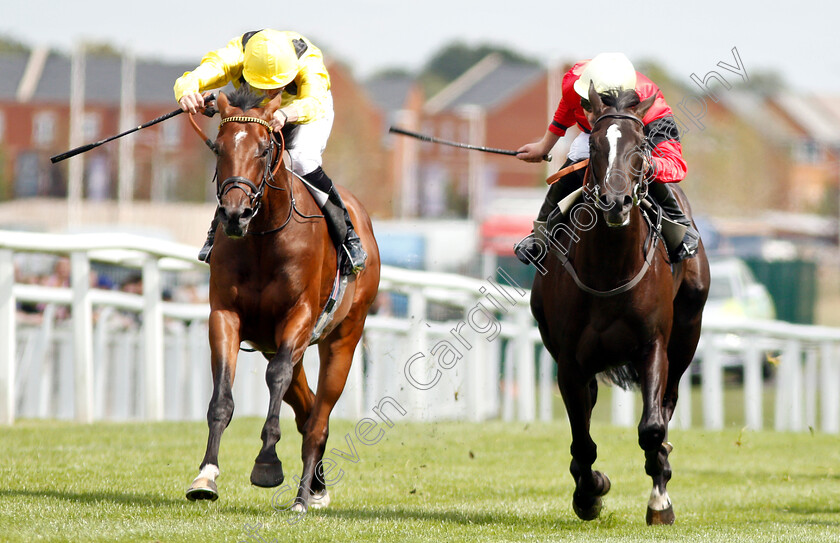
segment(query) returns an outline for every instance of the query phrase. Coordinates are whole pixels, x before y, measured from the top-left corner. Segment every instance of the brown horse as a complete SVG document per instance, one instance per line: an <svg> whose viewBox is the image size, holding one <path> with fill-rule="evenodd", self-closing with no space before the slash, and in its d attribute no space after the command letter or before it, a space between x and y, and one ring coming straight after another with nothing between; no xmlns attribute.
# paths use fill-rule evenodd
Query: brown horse
<svg viewBox="0 0 840 543"><path fill-rule="evenodd" d="M671 267L666 250L653 229L644 221L638 204L645 189L644 160L645 136L641 120L655 97L640 103L635 91L600 96L590 88L592 134L590 138L591 155L584 190L587 199L569 214L573 227L565 227L565 239L550 239L556 258L546 258L546 273L535 277L530 304L546 347L558 363L558 383L568 414L572 436L570 470L576 484L572 508L581 519L592 520L600 514L602 496L608 492L611 483L605 475L591 468L596 459L596 446L590 435L590 417L597 398L596 374L601 372L616 385L640 385L644 406L638 429L639 443L645 454L645 471L654 480L647 513L647 524L672 524L675 518L666 485L670 478L668 426L677 401L679 381L693 357L700 335L701 317L709 286L709 267L702 244L696 256ZM677 190L681 205L688 210L684 194Z"/></svg>
<svg viewBox="0 0 840 543"><path fill-rule="evenodd" d="M280 438L279 415L282 400L292 406L298 431L302 434L303 470L295 506L297 510L326 505L329 501L321 462L327 442L329 416L344 387L356 347L362 335L366 316L378 290L380 267L378 250L369 218L361 204L347 190L339 190L368 255L366 268L356 276L351 276L328 324L320 332L315 326L333 290L337 272L337 254L318 206L299 178L286 169L281 144L277 143L267 123L278 106L280 97L260 108L260 98L243 87L229 96L221 94L217 102L222 119L214 146L218 156L217 173L220 226L225 235L217 234L210 264L210 306L209 329L213 391L208 410L209 438L199 473L187 492L188 499L217 499L218 454L221 436L231 419L234 407L232 388L241 341L246 341L267 358L266 380L270 396L267 417L261 434L262 444L250 477L253 485L272 488L281 484L285 477L274 447ZM316 394L309 389L302 362L303 352L313 342L318 342L321 362Z"/></svg>

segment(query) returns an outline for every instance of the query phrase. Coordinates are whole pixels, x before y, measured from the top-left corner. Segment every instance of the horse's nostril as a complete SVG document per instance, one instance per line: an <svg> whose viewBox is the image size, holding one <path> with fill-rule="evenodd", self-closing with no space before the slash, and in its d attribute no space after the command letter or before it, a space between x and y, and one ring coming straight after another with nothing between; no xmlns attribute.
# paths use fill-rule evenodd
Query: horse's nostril
<svg viewBox="0 0 840 543"><path fill-rule="evenodd" d="M227 216L228 216L227 210L223 207L219 207L218 213L221 220L227 220Z"/></svg>
<svg viewBox="0 0 840 543"><path fill-rule="evenodd" d="M623 205L624 203L624 207L628 207L632 206L633 202L633 200L631 196L629 195L625 195Z"/></svg>
<svg viewBox="0 0 840 543"><path fill-rule="evenodd" d="M251 208L246 208L246 209L242 211L240 218L246 220L251 218L253 214L253 209Z"/></svg>

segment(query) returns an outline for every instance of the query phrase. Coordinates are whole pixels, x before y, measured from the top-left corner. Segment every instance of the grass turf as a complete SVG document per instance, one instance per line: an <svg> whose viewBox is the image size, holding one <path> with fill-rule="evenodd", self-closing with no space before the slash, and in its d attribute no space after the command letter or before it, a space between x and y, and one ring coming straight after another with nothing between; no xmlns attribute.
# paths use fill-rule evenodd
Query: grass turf
<svg viewBox="0 0 840 543"><path fill-rule="evenodd" d="M327 455L335 459L344 474L331 490L333 502L327 510L311 510L303 519L271 507L275 491L250 486L248 476L259 445L261 419L234 419L223 438L220 458L219 501L190 503L183 496L202 458L207 431L204 423L100 423L88 425L46 421L24 421L0 430L0 541L284 541L592 541L840 541L840 449L836 435L694 430L671 432L673 478L669 486L678 521L673 527L646 527L644 515L651 484L645 473L635 431L595 422L592 435L600 447L596 468L610 474L613 484L600 519L589 523L577 520L571 509L572 480L568 473L570 432L566 423L396 423L376 445L366 446L356 440L352 421L333 421ZM289 484L300 471L300 438L290 420L281 421L284 437L278 447ZM347 435L356 447L356 464L331 451L336 447L348 452Z"/></svg>

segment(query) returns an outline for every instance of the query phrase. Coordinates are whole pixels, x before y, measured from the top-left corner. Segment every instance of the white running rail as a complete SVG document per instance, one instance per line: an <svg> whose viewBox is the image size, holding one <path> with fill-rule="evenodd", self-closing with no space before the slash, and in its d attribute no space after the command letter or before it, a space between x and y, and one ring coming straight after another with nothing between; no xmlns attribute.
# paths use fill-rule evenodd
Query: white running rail
<svg viewBox="0 0 840 543"><path fill-rule="evenodd" d="M209 311L207 304L181 304L161 301L162 271L205 269L205 265L196 261L194 247L120 234L56 235L0 231L0 423L12 424L16 417L68 418L84 422L108 419L203 420L211 391L206 323ZM368 317L363 345L359 348L343 395L333 416L358 420L386 400L400 406L411 420L552 420L559 399L554 380L554 362L544 348L529 309L529 293L499 269L497 277L480 280L456 275L415 271L384 266L380 288L392 305ZM771 352L776 362L774 427L780 431L802 431L812 428L840 434L840 333L838 329L773 322L730 321L705 323L699 351L703 426L712 429L724 428L724 367L743 366L745 427L763 429L764 360ZM71 287L55 288L15 283L15 255L21 253L68 255L71 261ZM237 414L264 416L267 403L263 358L255 353L241 352L234 389ZM143 296L89 288L90 262L99 260L142 269ZM612 423L630 427L638 423L638 394L614 389L612 395ZM681 384L681 400L671 425L686 428L692 426L690 379L686 376ZM17 302L46 303L41 322L35 326L17 322ZM310 350L304 359L311 387L315 385L318 370L317 353ZM70 307L70 319L56 320L56 307Z"/></svg>

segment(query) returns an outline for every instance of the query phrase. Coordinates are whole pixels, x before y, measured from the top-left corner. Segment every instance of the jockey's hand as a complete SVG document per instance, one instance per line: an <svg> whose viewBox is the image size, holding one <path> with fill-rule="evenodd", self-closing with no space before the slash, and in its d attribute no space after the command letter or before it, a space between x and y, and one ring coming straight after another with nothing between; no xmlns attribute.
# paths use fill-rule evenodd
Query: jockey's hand
<svg viewBox="0 0 840 543"><path fill-rule="evenodd" d="M287 124L297 122L299 116L295 107L290 105L282 108L278 108L274 113L269 123L273 131L279 131Z"/></svg>
<svg viewBox="0 0 840 543"><path fill-rule="evenodd" d="M194 114L202 108L204 107L204 98L198 91L193 93L189 93L182 96L178 103L183 111Z"/></svg>
<svg viewBox="0 0 840 543"><path fill-rule="evenodd" d="M283 110L278 108L273 114L271 119L269 123L273 131L278 132L282 130L282 129L288 121L288 116Z"/></svg>
<svg viewBox="0 0 840 543"><path fill-rule="evenodd" d="M541 141L524 145L517 150L516 158L528 162L536 163L542 161L546 153L543 151Z"/></svg>

